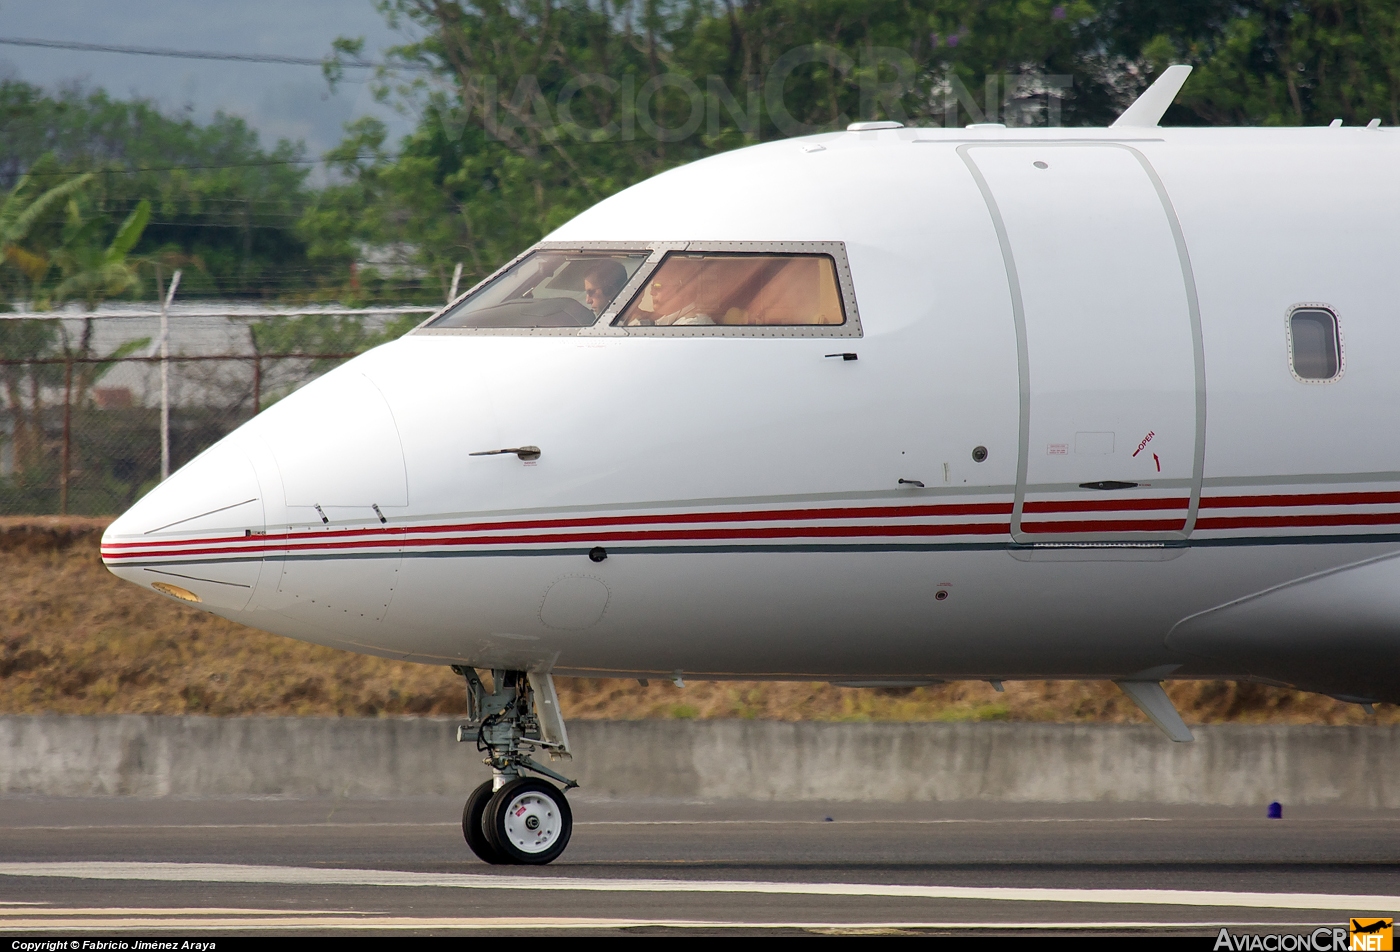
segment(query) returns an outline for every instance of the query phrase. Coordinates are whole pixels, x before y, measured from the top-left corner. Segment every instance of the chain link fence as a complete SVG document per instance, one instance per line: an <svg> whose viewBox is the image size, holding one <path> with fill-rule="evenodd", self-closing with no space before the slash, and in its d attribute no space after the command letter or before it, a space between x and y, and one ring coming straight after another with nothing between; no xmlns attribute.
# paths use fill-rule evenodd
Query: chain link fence
<svg viewBox="0 0 1400 952"><path fill-rule="evenodd" d="M186 304L170 306L166 320L153 305L109 306L92 313L0 314L0 516L46 514L107 515L121 513L161 480L163 464L172 472L270 404L342 362L413 327L433 311L423 307L353 310L325 308L296 310Z"/></svg>

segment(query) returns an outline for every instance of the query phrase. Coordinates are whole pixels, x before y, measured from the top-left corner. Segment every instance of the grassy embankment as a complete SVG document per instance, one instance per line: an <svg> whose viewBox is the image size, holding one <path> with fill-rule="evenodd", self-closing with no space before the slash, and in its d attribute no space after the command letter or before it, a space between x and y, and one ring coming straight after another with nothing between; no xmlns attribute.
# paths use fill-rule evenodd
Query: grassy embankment
<svg viewBox="0 0 1400 952"><path fill-rule="evenodd" d="M0 713L141 713L239 715L333 715L460 714L465 709L460 681L446 668L394 662L301 643L237 625L122 582L104 570L98 557L98 539L105 520L0 518ZM820 683L690 682L684 690L657 679L646 689L633 681L560 679L561 703L568 717L592 719L688 718L751 718L785 720L1024 721L1143 721L1136 709L1110 684L1074 682L1009 683L1002 695L980 681L914 689L843 689ZM1400 721L1400 710L1387 704L1368 718L1359 707L1312 695L1265 687L1214 682L1180 682L1167 687L1188 722L1365 723Z"/></svg>

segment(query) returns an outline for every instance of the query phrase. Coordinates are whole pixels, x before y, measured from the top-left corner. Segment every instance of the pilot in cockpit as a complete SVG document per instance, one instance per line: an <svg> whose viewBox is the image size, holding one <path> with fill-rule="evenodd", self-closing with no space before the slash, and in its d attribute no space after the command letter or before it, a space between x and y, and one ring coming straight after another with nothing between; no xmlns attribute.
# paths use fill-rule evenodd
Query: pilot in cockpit
<svg viewBox="0 0 1400 952"><path fill-rule="evenodd" d="M584 278L585 303L596 315L601 315L625 285L628 279L627 270L616 260L609 257L598 262Z"/></svg>
<svg viewBox="0 0 1400 952"><path fill-rule="evenodd" d="M666 260L649 287L652 306L650 312L642 312L641 320L635 319L628 323L648 323L658 326L710 325L715 323L700 299L703 283L701 273L703 262L692 258L679 257Z"/></svg>

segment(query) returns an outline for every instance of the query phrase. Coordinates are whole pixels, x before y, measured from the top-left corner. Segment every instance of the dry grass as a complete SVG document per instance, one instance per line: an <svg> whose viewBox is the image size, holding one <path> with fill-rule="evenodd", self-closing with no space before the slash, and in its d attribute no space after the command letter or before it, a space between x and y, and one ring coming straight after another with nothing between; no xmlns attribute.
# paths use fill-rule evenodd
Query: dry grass
<svg viewBox="0 0 1400 952"><path fill-rule="evenodd" d="M55 519L0 522L0 572L6 583L0 595L0 712L114 713L289 714L357 715L455 713L464 707L458 680L445 668L397 663L307 644L250 629L164 598L114 577L100 563L97 546L101 524Z"/></svg>
<svg viewBox="0 0 1400 952"><path fill-rule="evenodd" d="M102 567L96 548L103 520L0 518L0 713L139 713L241 715L328 715L463 714L462 684L448 669L389 661L306 644L246 628L160 597L115 578ZM683 689L661 680L645 688L630 680L560 679L561 704L568 717L586 719L698 718L750 718L780 720L1139 722L1144 718L1111 684L1076 682L1008 683L1004 694L976 681L913 689L842 689L819 683L692 682ZM1370 718L1357 707L1317 696L1259 686L1211 682L1178 682L1168 689L1188 722L1309 723L1340 724L1400 721L1396 707L1386 705Z"/></svg>
<svg viewBox="0 0 1400 952"><path fill-rule="evenodd" d="M981 682L960 682L915 689L842 689L823 683L691 682L683 689L654 681L646 689L632 681L569 679L560 683L561 705L570 717L595 719L680 718L743 718L773 720L934 721L1146 722L1144 716L1112 685L1105 682L1050 681L1006 683L1004 694ZM1170 683L1166 688L1188 723L1268 723L1347 724L1400 722L1400 711L1388 704L1369 717L1358 707L1319 696L1258 685L1223 682L1190 681Z"/></svg>

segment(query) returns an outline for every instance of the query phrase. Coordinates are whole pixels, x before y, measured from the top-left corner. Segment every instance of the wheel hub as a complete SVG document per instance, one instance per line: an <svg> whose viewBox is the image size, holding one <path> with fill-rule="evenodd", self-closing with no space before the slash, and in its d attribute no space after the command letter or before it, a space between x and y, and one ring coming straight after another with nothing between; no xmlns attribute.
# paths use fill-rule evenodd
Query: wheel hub
<svg viewBox="0 0 1400 952"><path fill-rule="evenodd" d="M560 834L562 827L562 820L558 807L547 797L532 791L520 795L513 799L506 810L503 826L508 837L515 847L527 853L539 853L549 848Z"/></svg>

